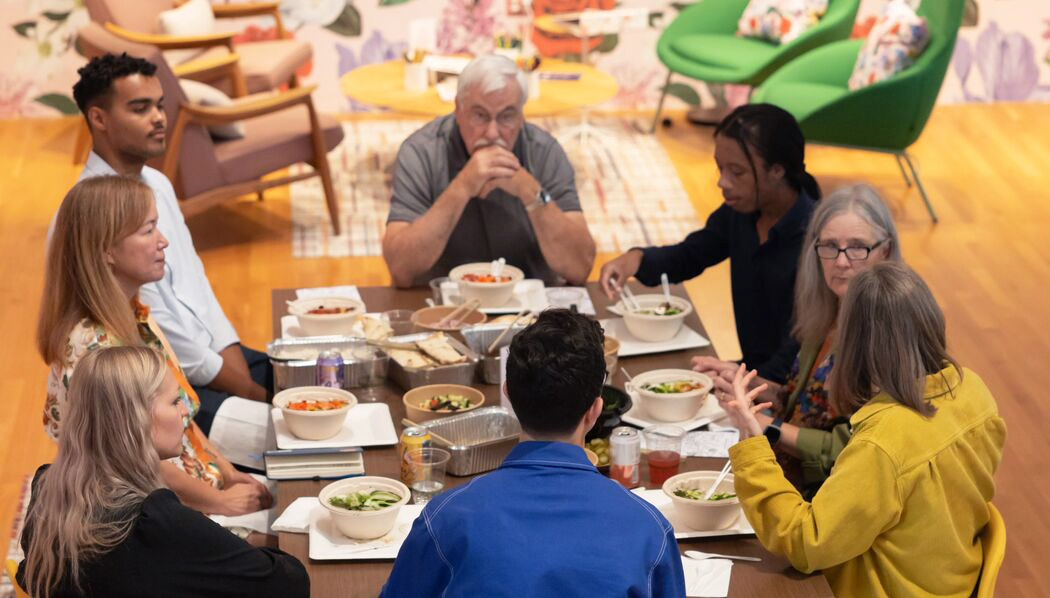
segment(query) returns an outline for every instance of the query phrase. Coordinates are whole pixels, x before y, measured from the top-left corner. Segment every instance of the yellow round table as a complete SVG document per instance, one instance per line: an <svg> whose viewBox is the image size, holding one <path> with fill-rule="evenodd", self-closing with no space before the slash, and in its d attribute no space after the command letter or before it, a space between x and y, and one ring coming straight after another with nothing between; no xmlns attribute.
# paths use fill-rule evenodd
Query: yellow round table
<svg viewBox="0 0 1050 598"><path fill-rule="evenodd" d="M430 116L440 116L451 113L454 109L454 103L441 101L433 85L421 92L407 91L404 86L404 60L396 60L388 62L363 66L349 72L342 77L341 86L344 94L359 102L384 107L396 112ZM538 71L554 73L580 73L580 78L576 80L557 80L541 79L539 97L525 102L524 117L537 117L582 109L602 103L614 97L618 90L617 82L613 77L588 65L544 58Z"/></svg>

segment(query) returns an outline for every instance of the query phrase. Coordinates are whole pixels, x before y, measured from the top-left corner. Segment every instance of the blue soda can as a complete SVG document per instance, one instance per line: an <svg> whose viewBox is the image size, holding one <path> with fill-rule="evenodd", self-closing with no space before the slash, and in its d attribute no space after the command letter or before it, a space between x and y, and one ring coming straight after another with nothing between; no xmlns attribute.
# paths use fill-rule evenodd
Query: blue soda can
<svg viewBox="0 0 1050 598"><path fill-rule="evenodd" d="M338 351L332 350L329 350L320 352L316 360L315 375L315 382L317 386L332 388L342 388L344 379L344 362L342 356Z"/></svg>

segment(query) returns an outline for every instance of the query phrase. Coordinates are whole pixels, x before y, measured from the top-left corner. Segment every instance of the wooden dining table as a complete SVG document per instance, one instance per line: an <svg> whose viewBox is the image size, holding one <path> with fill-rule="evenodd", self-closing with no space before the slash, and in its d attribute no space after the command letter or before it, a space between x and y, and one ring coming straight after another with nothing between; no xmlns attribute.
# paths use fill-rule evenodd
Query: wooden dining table
<svg viewBox="0 0 1050 598"><path fill-rule="evenodd" d="M734 561L728 595L732 598L779 596L803 598L833 596L823 575L806 575L792 568L785 558L767 552L754 536L724 536L718 537L678 540L679 549L759 557L761 562ZM308 534L280 532L279 547L297 558L305 565L311 580L311 595L320 598L377 596L394 563L387 560L313 561L308 558ZM423 307L430 289L397 289L389 287L362 287L358 289L370 313L396 309L417 309ZM702 348L620 358L620 365L635 373L661 368L687 368L693 355L717 355L709 344ZM360 402L383 402L389 406L395 427L400 434L405 413L402 399L403 391L388 380L384 385L352 390ZM369 448L363 452L366 474L399 478L400 468L397 446ZM296 498L316 495L330 481L320 480L278 481L277 508L280 513ZM281 337L281 317L287 313L285 301L296 298L294 289L277 289L272 292L274 338ZM679 470L720 470L727 459L686 457ZM598 318L617 317L606 309L609 302L596 283L589 283L587 287ZM499 391L496 385L476 383L475 387L484 392L488 404L499 404ZM707 337L700 319L695 310L686 319L685 324ZM468 482L473 476L461 477L447 476L446 489ZM618 368L608 383L622 388L626 379ZM651 489L646 462L642 459L641 482ZM674 286L671 291L678 296L688 297L682 287ZM636 292L643 292L640 287L634 287Z"/></svg>

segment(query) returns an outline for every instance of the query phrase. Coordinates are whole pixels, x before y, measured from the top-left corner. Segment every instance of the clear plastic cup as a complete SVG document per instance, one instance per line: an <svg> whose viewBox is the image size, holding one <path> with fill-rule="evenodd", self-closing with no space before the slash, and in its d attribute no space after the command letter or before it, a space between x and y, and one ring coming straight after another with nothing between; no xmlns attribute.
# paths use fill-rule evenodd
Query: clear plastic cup
<svg viewBox="0 0 1050 598"><path fill-rule="evenodd" d="M432 497L443 490L445 483L446 468L451 454L443 449L431 447L410 450L405 453L404 460L411 474L412 482L410 486L414 503L418 505L426 505Z"/></svg>
<svg viewBox="0 0 1050 598"><path fill-rule="evenodd" d="M431 279L429 283L432 293L432 298L436 307L444 304L441 288L442 284L451 280L448 276Z"/></svg>
<svg viewBox="0 0 1050 598"><path fill-rule="evenodd" d="M667 424L660 424L645 428L642 432L647 453L646 457L649 468L649 477L652 485L659 487L669 478L678 474L681 460L682 447L686 431L678 426Z"/></svg>
<svg viewBox="0 0 1050 598"><path fill-rule="evenodd" d="M410 334L414 332L414 323L410 320L414 312L412 310L398 309L383 312L383 318L390 326L393 331L393 336L398 336Z"/></svg>

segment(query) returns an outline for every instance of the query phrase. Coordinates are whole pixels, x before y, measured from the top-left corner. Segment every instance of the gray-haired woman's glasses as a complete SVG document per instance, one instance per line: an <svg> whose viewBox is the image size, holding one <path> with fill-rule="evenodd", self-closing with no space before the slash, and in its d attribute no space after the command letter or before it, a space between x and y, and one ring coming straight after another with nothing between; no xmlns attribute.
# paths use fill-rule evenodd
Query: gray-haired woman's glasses
<svg viewBox="0 0 1050 598"><path fill-rule="evenodd" d="M848 260L853 261L865 261L873 250L885 243L885 240L882 240L870 246L851 246L842 248L829 244L819 244L815 245L815 250L819 258L826 260L836 260L841 253L845 253Z"/></svg>

